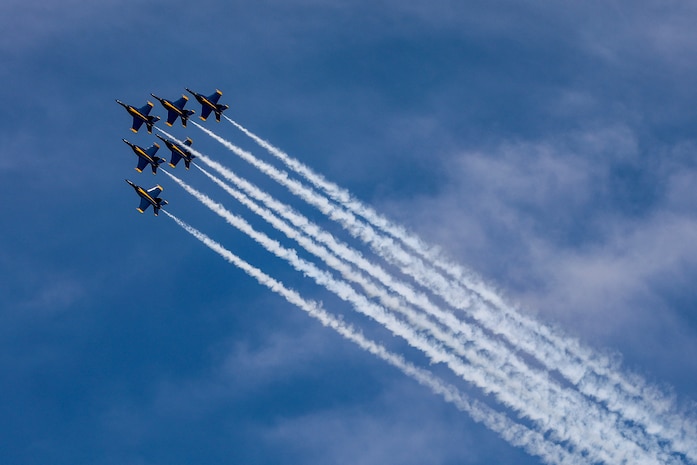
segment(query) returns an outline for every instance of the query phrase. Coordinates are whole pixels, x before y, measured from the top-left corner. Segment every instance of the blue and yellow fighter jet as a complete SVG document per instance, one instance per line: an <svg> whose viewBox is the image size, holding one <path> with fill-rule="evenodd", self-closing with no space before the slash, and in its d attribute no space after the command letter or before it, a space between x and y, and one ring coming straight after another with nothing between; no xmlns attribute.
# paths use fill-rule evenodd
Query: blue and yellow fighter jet
<svg viewBox="0 0 697 465"><path fill-rule="evenodd" d="M183 145L178 143L175 141L161 137L160 135L155 135L165 143L168 149L171 150L172 156L169 165L173 168L175 168L178 162L182 159L184 160L186 170L190 169L190 163L197 156L193 155L186 147L192 146L192 139L188 138L184 141Z"/></svg>
<svg viewBox="0 0 697 465"><path fill-rule="evenodd" d="M221 90L216 90L216 92L207 97L203 95L186 88L187 92L191 93L202 106L202 110L200 118L205 121L212 111L215 112L216 120L220 123L222 112L230 107L229 106L216 103L222 95Z"/></svg>
<svg viewBox="0 0 697 465"><path fill-rule="evenodd" d="M182 122L182 126L185 127L189 116L195 113L194 110L187 110L183 108L189 99L184 94L181 98L174 102L168 101L170 100L160 98L153 94L150 95L158 100L168 112L166 124L171 127L178 117L180 117Z"/></svg>
<svg viewBox="0 0 697 465"><path fill-rule="evenodd" d="M130 142L125 139L122 139L124 143L129 145L138 157L138 164L135 169L140 173L149 164L151 165L153 174L156 174L157 167L166 160L163 158L155 156L155 154L158 150L160 146L156 143L146 149L143 148Z"/></svg>
<svg viewBox="0 0 697 465"><path fill-rule="evenodd" d="M117 99L116 102L125 108L129 114L133 116L133 124L131 130L137 133L144 122L147 128L148 133L152 133L153 126L160 118L157 116L149 116L149 114L154 105L148 101L142 108L137 108L126 104Z"/></svg>
<svg viewBox="0 0 697 465"><path fill-rule="evenodd" d="M126 182L132 187L141 198L139 207L136 209L142 214L151 204L153 207L155 216L158 216L161 207L168 204L167 201L158 197L163 190L161 186L157 185L147 190L126 179Z"/></svg>

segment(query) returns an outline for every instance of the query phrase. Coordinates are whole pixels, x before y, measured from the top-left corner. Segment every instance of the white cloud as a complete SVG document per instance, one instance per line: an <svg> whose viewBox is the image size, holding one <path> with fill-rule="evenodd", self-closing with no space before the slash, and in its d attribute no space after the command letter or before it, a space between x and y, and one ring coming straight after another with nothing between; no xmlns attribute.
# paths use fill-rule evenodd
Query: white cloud
<svg viewBox="0 0 697 465"><path fill-rule="evenodd" d="M495 436L478 428L472 430L470 421L461 413L454 413L462 417L462 422L443 415L437 399L423 393L420 388L401 383L385 386L380 396L355 406L342 406L280 419L263 432L263 436L270 447L290 451L302 457L305 462L362 465L382 465L386 463L413 464L434 463L478 463L483 454L490 460L500 442ZM511 450L507 447L503 447L499 460Z"/></svg>
<svg viewBox="0 0 697 465"><path fill-rule="evenodd" d="M679 360L688 372L694 372L697 365L685 355L697 349L695 330L686 325L687 309L672 306L673 296L669 292L691 296L691 280L697 276L697 217L693 211L697 171L685 156L690 147L667 147L648 156L641 155L637 137L624 125L575 132L531 142L503 142L498 146L448 156L445 162L451 178L438 194L425 196L414 203L396 201L386 206L396 216L412 223L422 237L441 246L474 270L478 271L533 313L538 313L543 320L557 322L570 333L590 343L632 353L632 364L665 366ZM640 189L648 185L654 191L636 212L624 198L625 190ZM638 171L639 177L619 189L615 173L617 165ZM666 336L673 342L665 345Z"/></svg>

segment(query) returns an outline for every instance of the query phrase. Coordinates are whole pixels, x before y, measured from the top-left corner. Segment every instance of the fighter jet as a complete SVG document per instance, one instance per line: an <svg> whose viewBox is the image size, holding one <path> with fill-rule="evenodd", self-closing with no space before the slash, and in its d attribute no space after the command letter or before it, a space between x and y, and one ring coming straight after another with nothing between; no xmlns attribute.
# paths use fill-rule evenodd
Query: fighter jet
<svg viewBox="0 0 697 465"><path fill-rule="evenodd" d="M205 121L212 111L215 112L216 120L220 123L222 112L230 107L229 106L217 103L222 93L220 90L216 90L216 92L207 97L203 95L186 88L187 92L191 93L202 106L202 110L200 118Z"/></svg>
<svg viewBox="0 0 697 465"><path fill-rule="evenodd" d="M147 128L148 133L152 133L153 124L161 119L157 116L149 116L149 114L154 105L148 101L142 108L137 108L126 104L117 99L116 102L125 108L129 114L133 116L133 124L131 130L137 133L144 122Z"/></svg>
<svg viewBox="0 0 697 465"><path fill-rule="evenodd" d="M133 187L136 192L140 197L140 204L137 210L142 214L151 204L153 207L155 216L158 216L161 207L168 204L167 201L158 197L163 190L161 186L157 185L147 190L126 179L126 182Z"/></svg>
<svg viewBox="0 0 697 465"><path fill-rule="evenodd" d="M169 164L173 169L183 157L187 171L190 167L190 163L196 157L185 147L192 146L192 139L188 138L184 141L183 145L171 140L161 137L158 133L157 137L164 142L169 150L171 150L172 156Z"/></svg>
<svg viewBox="0 0 697 465"><path fill-rule="evenodd" d="M138 164L135 169L140 173L149 164L151 165L153 174L156 174L157 167L166 160L163 158L155 156L155 154L158 150L160 146L156 143L146 149L143 148L130 142L123 138L122 141L129 145L138 157Z"/></svg>
<svg viewBox="0 0 697 465"><path fill-rule="evenodd" d="M178 100L174 102L168 101L170 100L160 98L153 94L151 96L158 100L168 112L166 124L171 127L178 117L180 117L182 122L182 126L185 127L189 116L195 113L194 110L185 110L184 107L189 98L184 95Z"/></svg>

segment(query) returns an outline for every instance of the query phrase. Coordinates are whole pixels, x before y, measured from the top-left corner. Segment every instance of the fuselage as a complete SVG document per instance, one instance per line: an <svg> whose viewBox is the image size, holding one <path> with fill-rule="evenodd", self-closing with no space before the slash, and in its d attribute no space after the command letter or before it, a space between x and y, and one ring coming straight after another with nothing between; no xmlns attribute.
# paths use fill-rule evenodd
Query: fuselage
<svg viewBox="0 0 697 465"><path fill-rule="evenodd" d="M139 112L138 109L128 106L127 110L131 115L140 119L146 122L148 121L148 117Z"/></svg>
<svg viewBox="0 0 697 465"><path fill-rule="evenodd" d="M156 159L159 159L159 157L153 157L147 154L141 147L137 146L133 148L133 149L138 156L144 159L149 163L152 164L157 164Z"/></svg>
<svg viewBox="0 0 697 465"><path fill-rule="evenodd" d="M126 104L118 100L116 100L116 102L123 106L131 116L135 117L143 121L144 122L148 122L148 116L143 114L135 107L131 105Z"/></svg>
<svg viewBox="0 0 697 465"><path fill-rule="evenodd" d="M143 188L135 184L129 180L126 180L127 183L133 187L137 194L155 208L158 208L158 202Z"/></svg>
<svg viewBox="0 0 697 465"><path fill-rule="evenodd" d="M197 100L198 100L200 104L205 105L215 110L216 106L217 105L211 102L204 96L197 96Z"/></svg>
<svg viewBox="0 0 697 465"><path fill-rule="evenodd" d="M142 187L138 187L136 190L139 196L147 200L151 205L156 206L157 202L154 199L154 198L149 195L146 190L145 191Z"/></svg>
<svg viewBox="0 0 697 465"><path fill-rule="evenodd" d="M210 101L207 97L202 94L200 94L190 90L190 89L186 88L186 90L192 94L200 104L209 107L214 110L217 108L216 104Z"/></svg>
<svg viewBox="0 0 697 465"><path fill-rule="evenodd" d="M139 146L130 142L125 139L122 139L123 142L130 146L134 153L141 159L150 164L153 168L153 173L155 170L164 159L160 159L160 157L148 154L146 150ZM147 165L143 165L139 164L136 168L137 172L141 172L141 169ZM155 149L154 152L156 152L159 148L159 144L153 144ZM153 148L151 146L148 150Z"/></svg>
<svg viewBox="0 0 697 465"><path fill-rule="evenodd" d="M167 100L163 100L165 101L162 101L163 106L169 111L173 111L181 116L185 112L181 109L180 109Z"/></svg>
<svg viewBox="0 0 697 465"><path fill-rule="evenodd" d="M187 159L191 159L191 153L183 149L177 144L170 142L165 142L168 148L169 149L177 152L182 158Z"/></svg>

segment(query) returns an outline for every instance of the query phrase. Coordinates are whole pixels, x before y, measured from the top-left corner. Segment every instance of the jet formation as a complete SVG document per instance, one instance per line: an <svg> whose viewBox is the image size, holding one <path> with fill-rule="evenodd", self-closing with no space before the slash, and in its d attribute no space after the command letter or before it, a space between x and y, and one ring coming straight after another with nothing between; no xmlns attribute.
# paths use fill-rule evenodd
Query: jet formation
<svg viewBox="0 0 697 465"><path fill-rule="evenodd" d="M160 120L159 116L149 115L154 106L152 102L148 101L140 108L126 104L117 99L117 103L125 108L128 113L133 119L131 130L136 134L145 123L148 134L152 134L153 127ZM158 166L167 160L155 155L161 146L157 143L153 143L150 147L144 148L125 139L122 139L124 143L128 144L139 159L135 169L140 173L150 164L154 176L157 172ZM174 102L151 94L162 106L168 112L166 124L171 127L179 117L183 127L187 126L188 118L193 115L196 111L184 108L189 98L185 95ZM167 201L159 197L163 189L159 184L146 190L126 178L127 183L136 191L140 198L140 204L137 209L141 214L152 204L155 216L157 216L162 206L167 205ZM156 135L171 152L171 160L169 164L173 169L183 158L185 167L188 170L192 161L195 157L189 148L193 142L189 137L183 143ZM218 103L222 93L219 89L209 96L202 95L186 88L187 92L191 93L202 106L200 118L205 121L211 113L215 113L216 121L220 122L223 111L227 110L230 106Z"/></svg>

